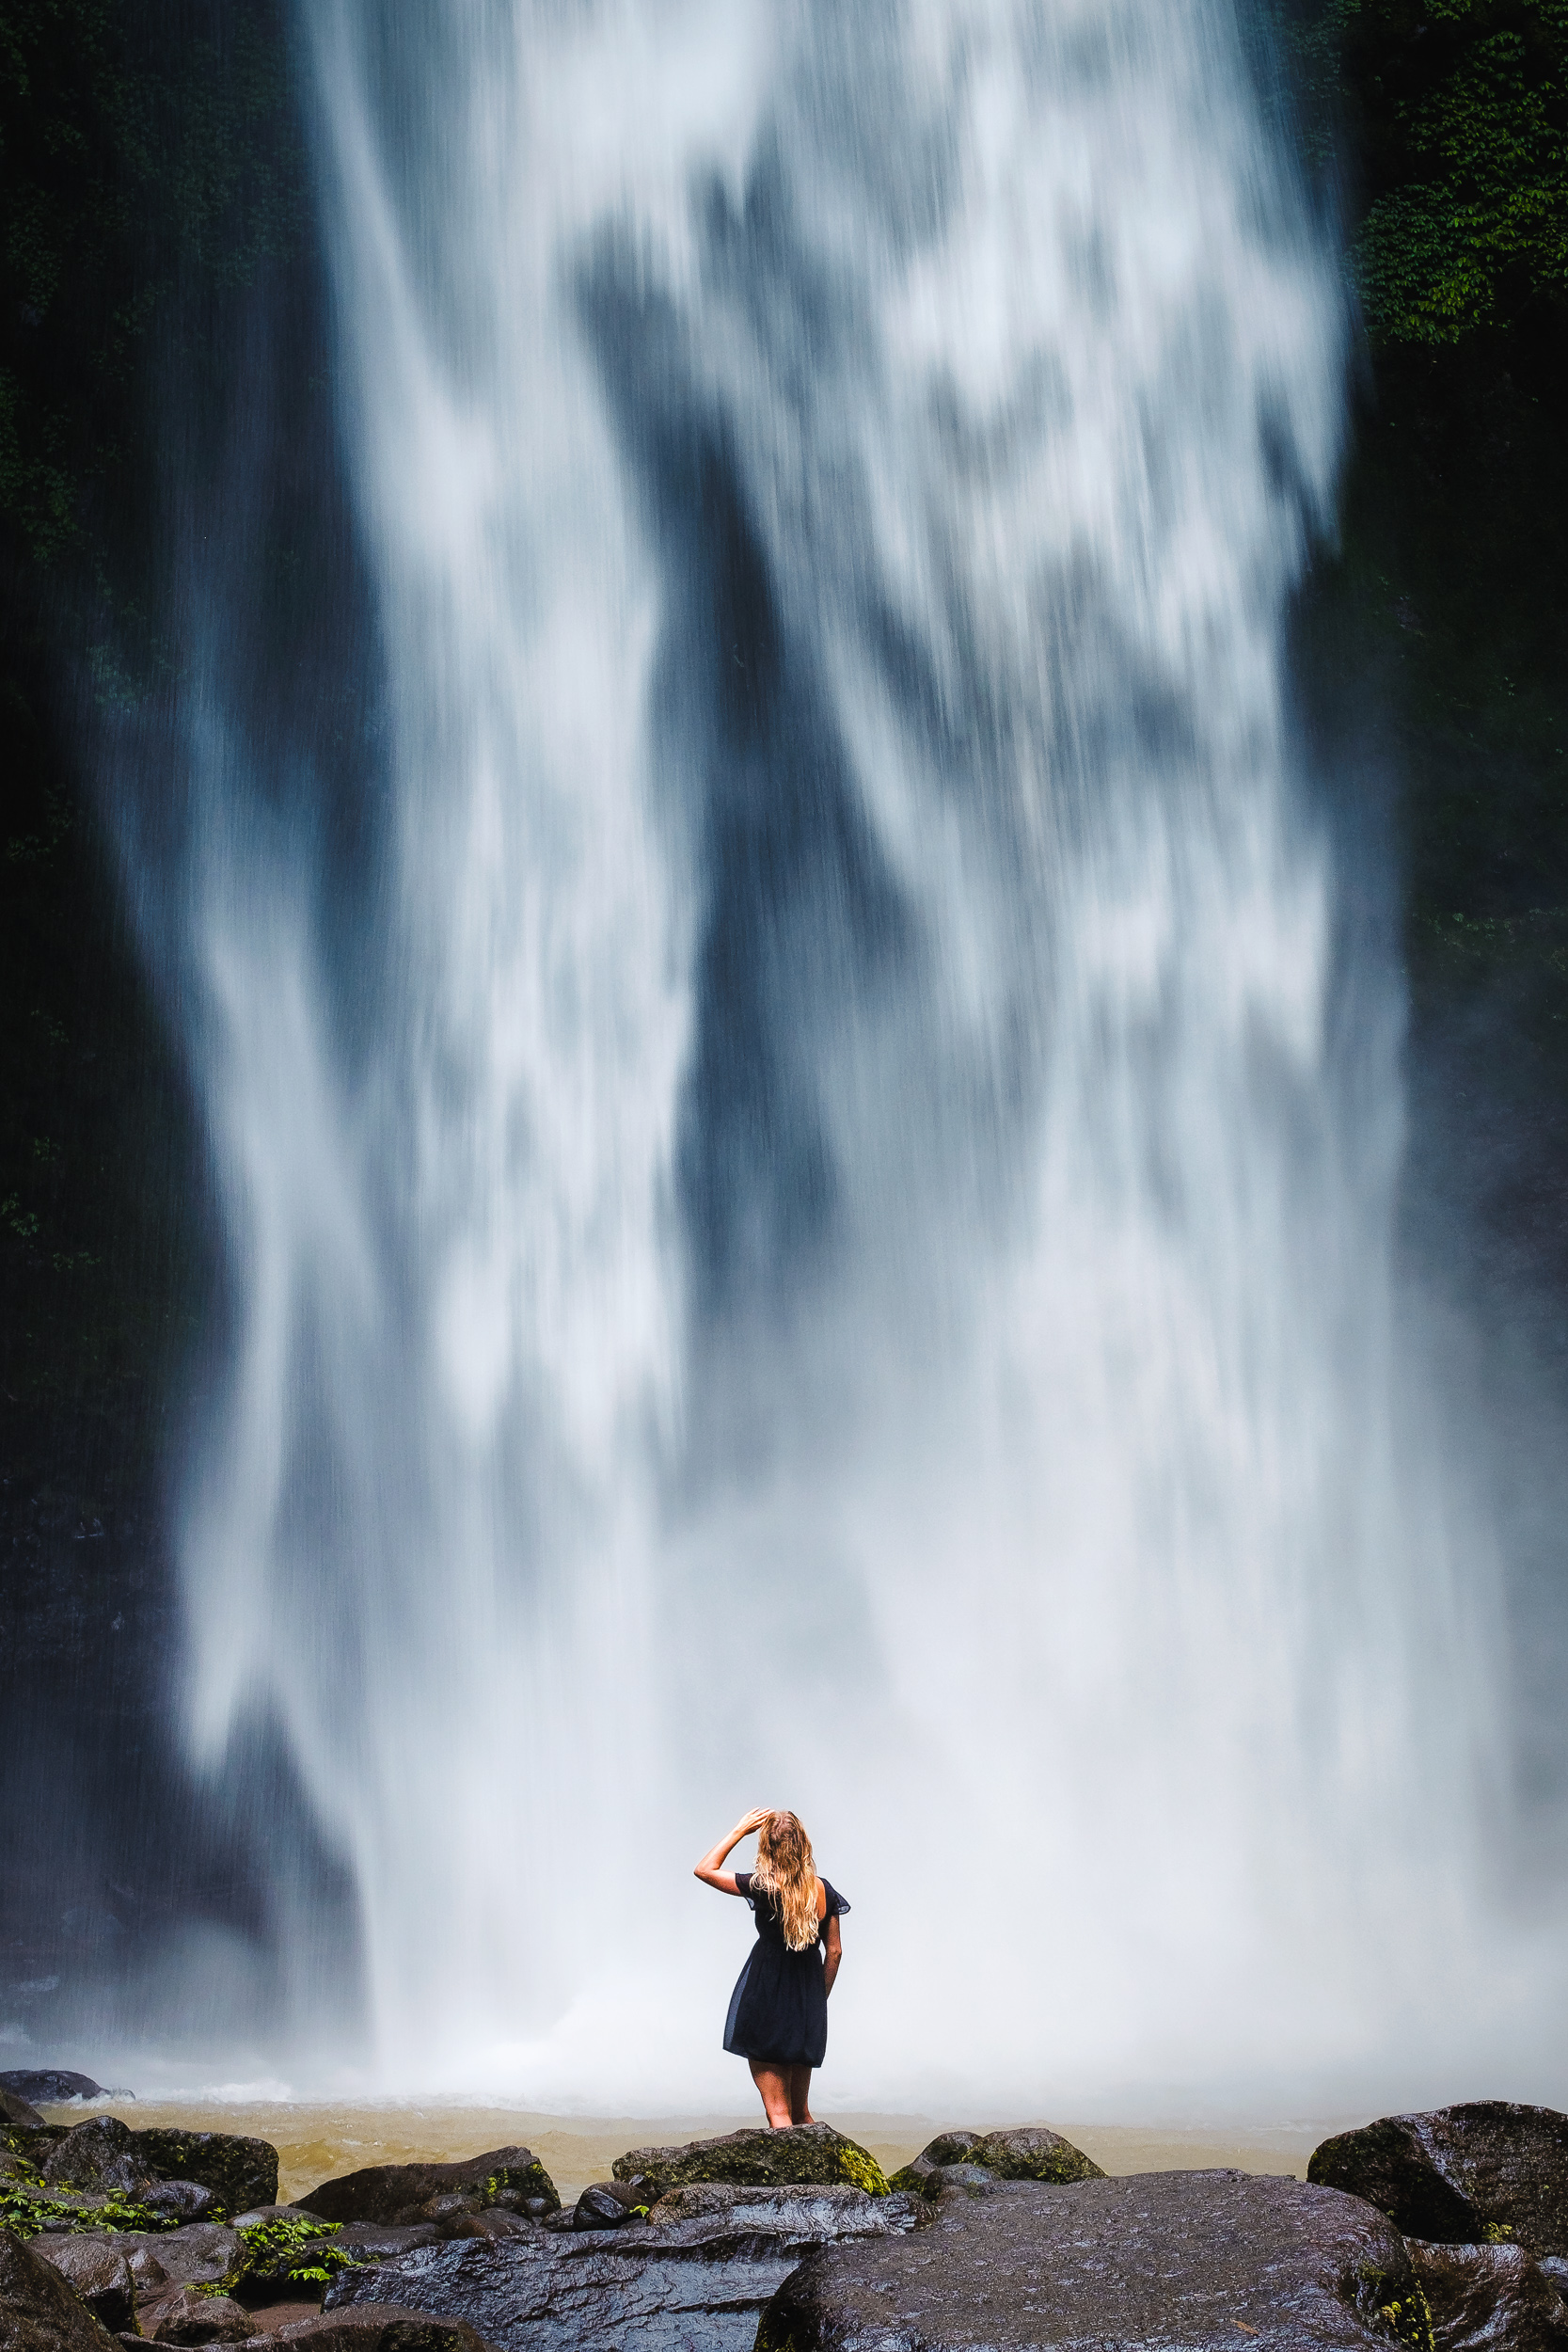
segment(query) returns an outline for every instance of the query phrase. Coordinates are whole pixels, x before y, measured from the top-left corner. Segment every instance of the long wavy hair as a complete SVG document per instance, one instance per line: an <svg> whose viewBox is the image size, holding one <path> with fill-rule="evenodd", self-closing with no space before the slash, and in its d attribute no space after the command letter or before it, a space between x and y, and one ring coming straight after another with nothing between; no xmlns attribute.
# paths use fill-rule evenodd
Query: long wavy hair
<svg viewBox="0 0 1568 2352"><path fill-rule="evenodd" d="M773 1811L758 1831L756 1867L752 1876L753 1886L767 1893L780 1917L785 1945L792 1951L803 1951L817 1941L819 1929L816 1908L817 1882L811 1841L801 1823L791 1811Z"/></svg>

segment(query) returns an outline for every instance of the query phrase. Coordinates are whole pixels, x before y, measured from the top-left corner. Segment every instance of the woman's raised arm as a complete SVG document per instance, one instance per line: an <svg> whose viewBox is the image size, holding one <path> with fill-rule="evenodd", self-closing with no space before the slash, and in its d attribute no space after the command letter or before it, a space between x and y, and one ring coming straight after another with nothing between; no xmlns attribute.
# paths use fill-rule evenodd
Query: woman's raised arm
<svg viewBox="0 0 1568 2352"><path fill-rule="evenodd" d="M744 1837L757 1830L768 1818L768 1808L753 1808L694 1866L694 1875L719 1891L735 1896L739 1892L734 1873L724 1871L721 1867L730 1852Z"/></svg>

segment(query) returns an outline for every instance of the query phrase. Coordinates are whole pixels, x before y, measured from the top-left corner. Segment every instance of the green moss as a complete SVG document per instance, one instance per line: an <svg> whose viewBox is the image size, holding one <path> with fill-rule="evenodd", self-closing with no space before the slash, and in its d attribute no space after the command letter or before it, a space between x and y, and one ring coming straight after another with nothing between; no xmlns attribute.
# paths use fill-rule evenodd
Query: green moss
<svg viewBox="0 0 1568 2352"><path fill-rule="evenodd" d="M839 2175L841 2179L877 2197L889 2193L890 2184L875 2158L856 2143L846 2139L839 2148Z"/></svg>
<svg viewBox="0 0 1568 2352"><path fill-rule="evenodd" d="M1389 2274L1370 2266L1361 2269L1356 2302L1366 2315L1370 2309L1385 2330L1411 2352L1435 2352L1431 2310L1419 2282L1413 2278L1402 2283Z"/></svg>
<svg viewBox="0 0 1568 2352"><path fill-rule="evenodd" d="M1487 2222L1482 2225L1481 2236L1484 2242L1491 2244L1502 2244L1513 2243L1515 2238L1515 2232L1513 2225L1496 2222Z"/></svg>
<svg viewBox="0 0 1568 2352"><path fill-rule="evenodd" d="M887 2185L890 2191L918 2194L924 2194L926 2189L926 2175L918 2171L911 2163L899 2169L889 2179Z"/></svg>

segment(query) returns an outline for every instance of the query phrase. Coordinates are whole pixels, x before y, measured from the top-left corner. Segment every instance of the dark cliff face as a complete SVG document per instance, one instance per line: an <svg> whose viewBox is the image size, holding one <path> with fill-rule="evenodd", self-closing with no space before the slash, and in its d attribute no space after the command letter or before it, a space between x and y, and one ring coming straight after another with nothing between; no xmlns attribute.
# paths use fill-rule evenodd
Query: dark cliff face
<svg viewBox="0 0 1568 2352"><path fill-rule="evenodd" d="M245 723L311 755L349 961L366 935L376 821L359 748L373 724L374 664L334 450L322 307L284 9L208 0L63 0L46 11L0 1L0 218L24 225L0 252L0 2018L45 2038L68 2005L136 2004L135 1983L193 1927L231 1933L255 1962L244 1994L259 2019L291 1998L275 1961L284 1918L311 1917L321 1981L353 1988L353 1895L311 1823L274 1724L251 1723L214 1785L191 1772L175 1728L182 1637L168 1506L179 1453L221 1367L225 1296L197 1108L164 1011L182 979L147 953L182 812L165 690L179 662L180 532L203 514L233 529L233 562L270 582L268 633L254 648ZM1515 1447L1537 1456L1568 1358L1568 446L1557 426L1568 342L1568 294L1493 215L1493 149L1568 78L1560 10L1490 0L1433 28L1403 0L1288 10L1286 64L1306 88L1302 135L1342 187L1368 324L1339 548L1322 551L1297 616L1301 711L1369 900L1350 915L1400 930L1412 978L1409 1247L1483 1338L1473 1377L1506 1394ZM1536 1836L1568 1818L1568 1755L1555 1724L1568 1616L1534 1486L1536 1523L1507 1530L1519 1579L1521 1783ZM1440 334L1442 268L1405 194L1453 183L1492 225L1471 308ZM743 1137L709 1118L683 1158L686 1205L716 1283L735 1256L724 1191ZM766 586L747 567L743 516L721 498L705 573L714 599L767 651ZM103 794L126 791L152 851L136 895L122 887ZM673 496L670 456L639 393L650 495ZM745 1058L746 1034L705 1034L700 1077ZM805 1168L794 1190L816 1217L832 1205ZM1498 1493L1523 1490L1500 1455Z"/></svg>

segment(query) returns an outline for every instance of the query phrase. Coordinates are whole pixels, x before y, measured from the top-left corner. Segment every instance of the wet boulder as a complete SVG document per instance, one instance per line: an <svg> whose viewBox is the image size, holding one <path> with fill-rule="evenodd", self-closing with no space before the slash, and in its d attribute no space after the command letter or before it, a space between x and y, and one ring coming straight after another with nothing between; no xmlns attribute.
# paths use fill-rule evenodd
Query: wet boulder
<svg viewBox="0 0 1568 2352"><path fill-rule="evenodd" d="M467 2323L435 2317L427 2312L384 2305L370 2305L295 2321L258 2342L256 2352L271 2344L298 2344L309 2352L489 2352L482 2338Z"/></svg>
<svg viewBox="0 0 1568 2352"><path fill-rule="evenodd" d="M61 2273L8 2230L0 2228L0 2352L116 2352L114 2337L88 2310Z"/></svg>
<svg viewBox="0 0 1568 2352"><path fill-rule="evenodd" d="M213 2286L235 2277L244 2249L240 2233L230 2225L201 2222L165 2233L124 2232L116 2236L133 2268L138 2299L161 2292L165 2285Z"/></svg>
<svg viewBox="0 0 1568 2352"><path fill-rule="evenodd" d="M444 2235L459 2235L462 2221L494 2208L535 2220L560 2209L561 2198L545 2168L527 2147L511 2146L452 2163L370 2167L323 2184L298 2201L297 2210L329 2221L401 2225L433 2221Z"/></svg>
<svg viewBox="0 0 1568 2352"><path fill-rule="evenodd" d="M34 2106L105 2096L131 2097L135 2095L124 2091L108 2092L87 2074L63 2069L22 2069L0 2072L0 2092L8 2092Z"/></svg>
<svg viewBox="0 0 1568 2352"><path fill-rule="evenodd" d="M984 2135L965 2129L940 2134L913 2160L892 2176L890 2186L936 2196L950 2188L982 2194L990 2181L1031 2179L1059 2184L1106 2177L1088 2156L1061 2136L1043 2126L1011 2127Z"/></svg>
<svg viewBox="0 0 1568 2352"><path fill-rule="evenodd" d="M1568 2116L1549 2108L1483 2100L1431 2111L1387 2117L1323 2142L1309 2160L1307 2180L1360 2196L1385 2213L1406 2235L1431 2242L1456 2244L1515 2243L1532 2255L1568 2255Z"/></svg>
<svg viewBox="0 0 1568 2352"><path fill-rule="evenodd" d="M44 2119L23 2096L0 2087L0 2122L26 2130L38 2129L44 2125Z"/></svg>
<svg viewBox="0 0 1568 2352"><path fill-rule="evenodd" d="M980 2166L1002 2180L1032 2180L1061 2185L1106 2178L1101 2169L1085 2153L1060 2135L1043 2126L1012 2128L989 2133L964 2153L964 2164Z"/></svg>
<svg viewBox="0 0 1568 2352"><path fill-rule="evenodd" d="M980 2345L1093 2348L1161 2344L1192 2352L1237 2352L1238 2340L1276 2352L1307 2352L1307 2347L1423 2346L1427 2340L1418 2280L1401 2235L1385 2217L1362 2201L1320 2186L1224 2171L1164 2173L1061 2185L999 2181L985 2197L940 2199L931 2226L910 2236L831 2247L808 2254L770 2300L757 2330L757 2352L882 2352L894 2342L933 2352Z"/></svg>
<svg viewBox="0 0 1568 2352"><path fill-rule="evenodd" d="M632 2219L647 2217L653 2199L648 2183L641 2174L630 2181L592 2184L581 2192L573 2212L572 2227L577 2231L622 2226Z"/></svg>
<svg viewBox="0 0 1568 2352"><path fill-rule="evenodd" d="M889 2184L868 2151L828 2125L820 2123L785 2129L752 2128L678 2146L636 2148L614 2161L612 2172L615 2181L643 2180L656 2199L674 2188L699 2183L720 2183L741 2187L782 2187L809 2185L854 2186L875 2196L886 2193Z"/></svg>
<svg viewBox="0 0 1568 2352"><path fill-rule="evenodd" d="M261 2324L240 2304L225 2295L201 2292L192 2287L171 2283L136 2308L137 2326L142 2338L154 2343L182 2346L240 2343L262 2332Z"/></svg>
<svg viewBox="0 0 1568 2352"><path fill-rule="evenodd" d="M503 2352L571 2352L601 2343L626 2352L676 2352L699 2343L705 2352L751 2352L761 2309L790 2270L812 2248L862 2236L880 2237L929 2225L933 2210L923 2198L871 2195L846 2184L752 2189L715 2182L680 2186L657 2201L648 2217L596 2231L542 2229L503 2244L463 2243L431 2247L374 2269L345 2273L327 2289L325 2311L358 2311L391 2301L466 2322Z"/></svg>
<svg viewBox="0 0 1568 2352"><path fill-rule="evenodd" d="M277 2149L261 2138L237 2135L155 2128L131 2134L136 2157L145 2164L149 2177L162 2182L194 2184L209 2191L226 2215L274 2202L277 2196L278 2164Z"/></svg>
<svg viewBox="0 0 1568 2352"><path fill-rule="evenodd" d="M135 2291L132 2268L124 2251L112 2237L96 2234L65 2235L41 2235L30 2241L33 2251L52 2265L63 2277L91 2314L112 2332L133 2327Z"/></svg>
<svg viewBox="0 0 1568 2352"><path fill-rule="evenodd" d="M911 2161L890 2176L890 2187L895 2190L920 2192L933 2169L965 2162L969 2151L979 2144L982 2135L973 2130L961 2129L941 2133Z"/></svg>
<svg viewBox="0 0 1568 2352"><path fill-rule="evenodd" d="M1492 2347L1506 2347L1506 2352L1568 2352L1568 2312L1558 2285L1522 2248L1506 2244L1444 2245L1410 2240L1407 2244L1430 2314L1434 2352L1492 2352Z"/></svg>
<svg viewBox="0 0 1568 2352"><path fill-rule="evenodd" d="M94 2117L67 2131L51 2148L41 2168L43 2183L54 2189L85 2191L100 2196L135 2197L151 2183L155 2172L135 2146L133 2134L120 2120L106 2115Z"/></svg>

